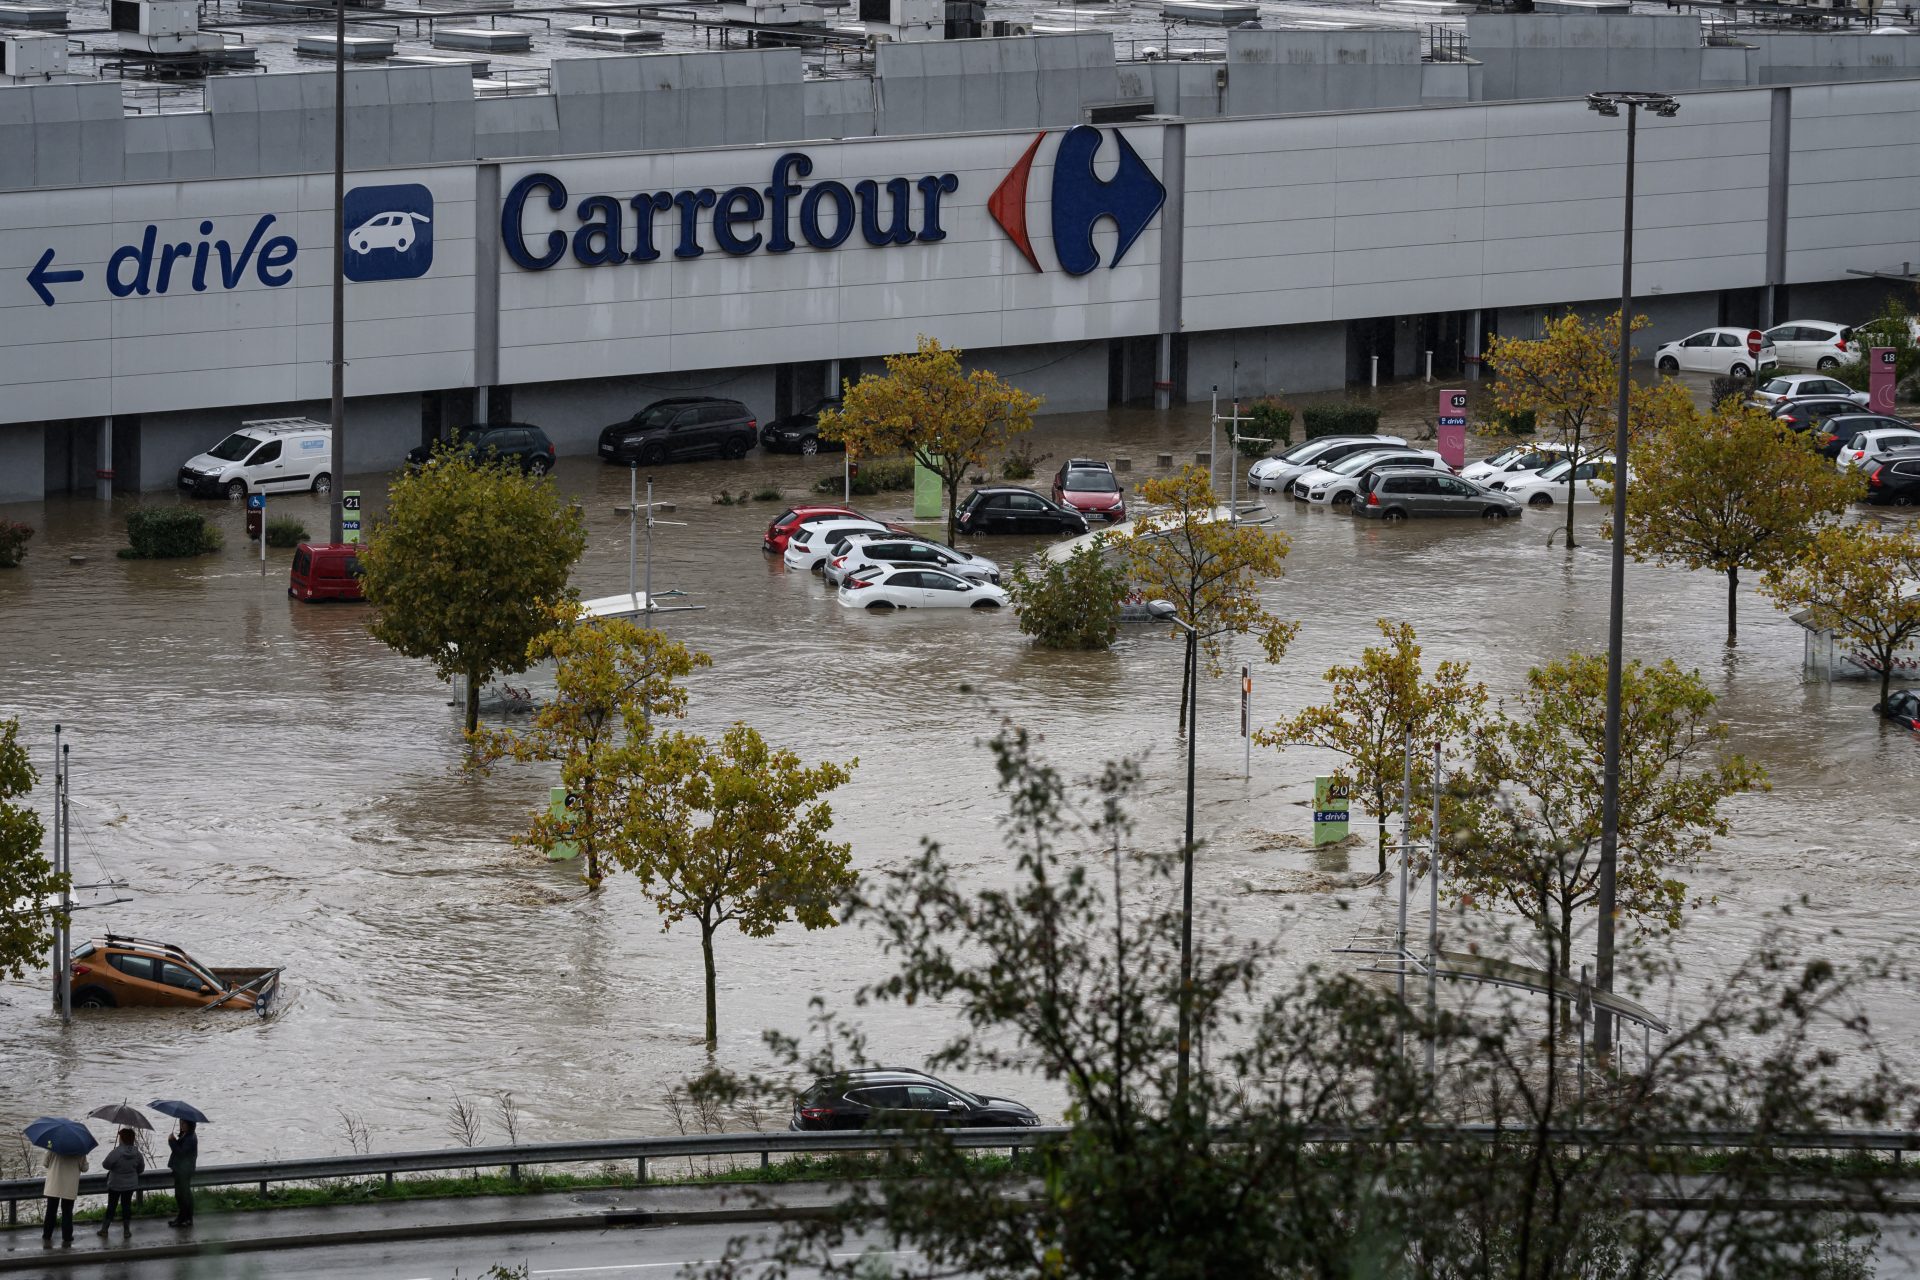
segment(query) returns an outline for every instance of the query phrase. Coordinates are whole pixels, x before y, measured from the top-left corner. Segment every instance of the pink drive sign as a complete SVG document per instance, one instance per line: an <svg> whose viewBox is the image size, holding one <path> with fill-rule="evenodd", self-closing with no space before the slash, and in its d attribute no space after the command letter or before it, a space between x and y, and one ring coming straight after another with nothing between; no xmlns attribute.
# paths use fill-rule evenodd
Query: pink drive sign
<svg viewBox="0 0 1920 1280"><path fill-rule="evenodd" d="M1890 415L1894 412L1897 365L1897 351L1893 348L1876 347L1869 350L1869 411Z"/></svg>

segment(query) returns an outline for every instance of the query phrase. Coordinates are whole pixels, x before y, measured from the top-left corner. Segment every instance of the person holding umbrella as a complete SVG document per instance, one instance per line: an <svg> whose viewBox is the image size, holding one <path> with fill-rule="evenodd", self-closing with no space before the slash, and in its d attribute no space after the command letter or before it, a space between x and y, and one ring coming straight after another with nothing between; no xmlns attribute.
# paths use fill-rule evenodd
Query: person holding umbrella
<svg viewBox="0 0 1920 1280"><path fill-rule="evenodd" d="M78 1194L79 1175L88 1168L85 1154L98 1143L84 1124L67 1119L43 1117L28 1125L24 1132L29 1143L46 1151L46 1175L43 1190L47 1201L43 1224L43 1246L51 1246L56 1216L61 1220L63 1245L72 1245L74 1203Z"/></svg>
<svg viewBox="0 0 1920 1280"><path fill-rule="evenodd" d="M144 1167L144 1156L136 1145L134 1128L126 1127L118 1131L118 1145L103 1158L102 1167L107 1173L107 1206L98 1232L103 1238L109 1234L111 1223L117 1207L121 1214L124 1238L130 1237L133 1202Z"/></svg>
<svg viewBox="0 0 1920 1280"><path fill-rule="evenodd" d="M203 1113L189 1104L174 1100L154 1100L149 1107L179 1121L178 1131L168 1137L170 1152L168 1164L173 1173L177 1208L176 1216L167 1223L173 1227L191 1227L193 1218L192 1180L198 1158L197 1124L208 1122Z"/></svg>

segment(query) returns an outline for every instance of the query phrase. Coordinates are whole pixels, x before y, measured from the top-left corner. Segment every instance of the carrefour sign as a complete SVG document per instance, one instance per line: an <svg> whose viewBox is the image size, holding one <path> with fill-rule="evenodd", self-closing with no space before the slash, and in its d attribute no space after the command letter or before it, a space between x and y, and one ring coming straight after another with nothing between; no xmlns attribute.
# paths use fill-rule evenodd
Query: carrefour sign
<svg viewBox="0 0 1920 1280"><path fill-rule="evenodd" d="M711 250L732 256L837 250L851 242L876 248L903 247L946 240L943 201L959 192L961 179L953 172L869 178L848 184L837 180L807 181L816 166L808 153L795 149L774 159L765 185L607 193L571 191L562 179L548 172L528 173L513 184L501 204L502 249L513 263L528 271L547 271L569 258L580 267L599 267L701 257ZM1118 264L1164 204L1165 188L1130 144L1116 131L1118 166L1112 179L1097 178L1092 165L1106 135L1089 125L1068 129L1057 146L1049 204L1055 247L1062 269L1073 275L1087 274L1101 263L1092 241L1094 225L1110 218L1120 233L1110 267ZM1042 132L986 201L992 217L1034 270L1042 269L1027 232L1028 179L1035 157L1048 135ZM571 229L530 230L529 209L571 213L578 224Z"/></svg>

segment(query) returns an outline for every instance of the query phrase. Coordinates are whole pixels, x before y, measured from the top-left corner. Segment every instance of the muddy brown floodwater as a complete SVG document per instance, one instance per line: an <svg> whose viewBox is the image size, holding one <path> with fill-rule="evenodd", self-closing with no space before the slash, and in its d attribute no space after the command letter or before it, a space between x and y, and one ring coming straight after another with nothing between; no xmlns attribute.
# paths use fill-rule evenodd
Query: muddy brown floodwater
<svg viewBox="0 0 1920 1280"><path fill-rule="evenodd" d="M0 987L0 1133L39 1113L80 1114L107 1101L186 1096L217 1118L206 1158L346 1152L341 1110L364 1118L380 1151L447 1144L448 1101L509 1090L524 1109L523 1141L671 1131L664 1095L703 1064L698 936L666 932L633 883L619 878L588 900L568 869L531 861L507 843L546 794L550 772L528 767L465 777L451 690L366 636L361 606L296 606L284 594L288 552L272 552L264 579L246 549L238 505L205 505L228 532L225 552L181 563L114 559L133 498L0 509L39 528L24 569L0 573L0 714L20 716L42 767L58 720L72 743L78 878L123 877L132 901L81 913L80 927L172 939L211 963L285 964L290 1001L278 1018L127 1011L82 1012L64 1029L48 1009L44 975ZM705 607L662 624L715 660L691 685L691 727L710 732L742 719L809 757L861 758L853 780L834 800L838 831L865 870L897 865L933 834L978 884L1004 879L992 769L980 742L1003 713L1043 733L1054 760L1077 772L1124 753L1148 753L1141 841L1177 846L1184 782L1174 720L1182 651L1164 636L1132 630L1110 654L1037 653L1005 615L871 615L842 609L816 579L786 573L758 544L774 505L713 506L713 493L777 485L793 499L839 460L754 455L746 460L661 467L656 491L687 525L658 532L654 581ZM1719 695L1739 747L1768 767L1774 789L1731 803L1735 831L1689 879L1713 898L1676 940L1698 983L1739 962L1774 907L1806 897L1800 927L1837 932L1820 946L1842 955L1907 947L1920 909L1912 808L1920 741L1877 722L1868 685L1803 680L1800 630L1747 589L1737 650L1722 647L1722 583L1714 576L1632 565L1626 635L1630 656L1696 666ZM1412 620L1431 659L1466 658L1495 695L1516 693L1529 665L1604 643L1608 562L1594 507L1582 507L1578 550L1547 545L1555 519L1380 526L1275 498L1268 502L1293 544L1289 574L1266 589L1270 606L1305 623L1286 661L1256 674L1255 717L1262 724L1318 698L1321 672L1373 641L1376 616ZM1326 757L1255 749L1251 782L1242 780L1235 679L1201 689L1198 889L1236 934L1277 938L1292 962L1334 961L1329 949L1390 917L1389 891L1325 887L1372 855L1306 851L1307 798ZM856 930L790 930L763 941L723 934L718 949L722 1062L759 1064L762 1028L800 1029L815 994L836 1006L884 969L874 940ZM1131 456L1137 481L1163 449L1188 456L1207 442L1205 409L1049 417L1033 435L1046 472L1072 453ZM575 578L585 596L625 589L627 472L569 456L556 475L588 511L593 539ZM926 1006L868 1014L875 1052L914 1065L953 1029L948 1011ZM1896 1003L1879 1022L1903 1058L1920 1042L1920 1017ZM1043 1081L1001 1082L1052 1118L1061 1102ZM1033 542L981 539L973 547L1008 564ZM320 501L302 496L271 503L324 528ZM906 496L886 495L869 509L903 516Z"/></svg>

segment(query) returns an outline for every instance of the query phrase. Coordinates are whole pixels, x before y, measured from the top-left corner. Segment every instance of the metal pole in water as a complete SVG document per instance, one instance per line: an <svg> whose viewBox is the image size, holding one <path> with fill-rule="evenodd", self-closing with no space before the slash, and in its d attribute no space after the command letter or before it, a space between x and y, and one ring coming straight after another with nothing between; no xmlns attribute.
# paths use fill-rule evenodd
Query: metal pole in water
<svg viewBox="0 0 1920 1280"><path fill-rule="evenodd" d="M637 571L637 539L638 517L637 462L630 465L629 536L629 589L630 601L637 591L636 575Z"/></svg>
<svg viewBox="0 0 1920 1280"><path fill-rule="evenodd" d="M71 836L70 791L70 747L64 744L61 748L61 785L60 789L61 833L60 866L68 881L62 888L62 913L66 920L62 926L61 999L61 1015L63 1023L70 1023L72 1004L71 975L72 952L71 941Z"/></svg>
<svg viewBox="0 0 1920 1280"><path fill-rule="evenodd" d="M1433 746L1432 803L1432 820L1429 844L1429 908L1427 1010L1429 1027L1426 1068L1430 1083L1436 1079L1438 928L1439 875L1438 860L1440 821L1440 775L1441 745L1437 742Z"/></svg>
<svg viewBox="0 0 1920 1280"><path fill-rule="evenodd" d="M1377 388L1378 384L1378 378L1379 356L1376 354L1370 357L1371 374L1370 375L1370 385Z"/></svg>
<svg viewBox="0 0 1920 1280"><path fill-rule="evenodd" d="M53 824L52 857L56 874L60 871L62 823L61 724L54 725L53 777L54 793L52 809ZM52 966L53 972L53 1000L56 1010L62 1007L61 995L63 982L69 971L66 955L67 945L66 926L62 925L54 932Z"/></svg>
<svg viewBox="0 0 1920 1280"><path fill-rule="evenodd" d="M1407 997L1406 962L1408 903L1409 886L1408 876L1411 841L1410 813L1411 808L1412 760L1411 737L1409 733L1404 743L1404 768L1400 852L1398 918L1396 937L1397 967L1397 994L1404 1010ZM1404 1018L1402 1018L1402 1041L1404 1041Z"/></svg>
<svg viewBox="0 0 1920 1280"><path fill-rule="evenodd" d="M653 528L653 477L649 475L646 492L646 551L644 585L645 601L643 608L643 625L651 625L650 616L654 608L651 587L651 575Z"/></svg>
<svg viewBox="0 0 1920 1280"><path fill-rule="evenodd" d="M1251 713L1251 694L1253 685L1250 665L1243 665L1242 712L1243 759L1243 779L1250 781Z"/></svg>
<svg viewBox="0 0 1920 1280"><path fill-rule="evenodd" d="M1208 457L1210 487L1215 483L1214 466L1217 451L1218 401L1217 384L1212 389L1210 412L1210 428Z"/></svg>

